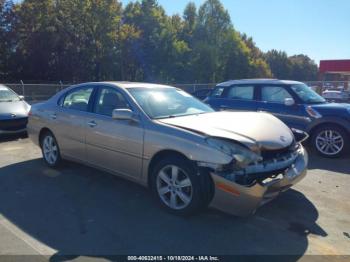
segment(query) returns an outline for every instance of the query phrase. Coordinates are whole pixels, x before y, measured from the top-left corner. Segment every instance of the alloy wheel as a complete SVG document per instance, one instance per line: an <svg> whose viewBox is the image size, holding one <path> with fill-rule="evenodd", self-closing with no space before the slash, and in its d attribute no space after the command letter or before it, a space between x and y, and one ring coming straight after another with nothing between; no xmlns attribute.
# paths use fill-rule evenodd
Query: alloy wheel
<svg viewBox="0 0 350 262"><path fill-rule="evenodd" d="M58 147L55 140L51 135L48 135L44 138L43 143L43 154L45 159L50 165L54 165L58 159Z"/></svg>
<svg viewBox="0 0 350 262"><path fill-rule="evenodd" d="M325 155L332 156L339 154L343 149L344 147L344 139L343 137L338 131L334 130L324 130L318 134L315 141L317 150L323 154Z"/></svg>
<svg viewBox="0 0 350 262"><path fill-rule="evenodd" d="M157 179L157 191L160 198L167 206L173 209L177 210L186 208L192 201L193 189L191 181L187 173L183 170L177 166L173 165L168 165L161 169L158 174Z"/></svg>

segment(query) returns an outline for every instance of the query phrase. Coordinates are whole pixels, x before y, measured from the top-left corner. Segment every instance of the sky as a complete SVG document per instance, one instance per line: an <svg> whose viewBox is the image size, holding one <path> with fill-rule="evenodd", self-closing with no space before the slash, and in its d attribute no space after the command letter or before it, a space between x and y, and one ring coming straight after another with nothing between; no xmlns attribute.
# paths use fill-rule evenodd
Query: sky
<svg viewBox="0 0 350 262"><path fill-rule="evenodd" d="M319 60L334 59L350 59L350 0L221 0L222 4L228 10L235 29L252 37L261 50L266 51L271 49L284 50L290 55L299 54L306 54L318 64ZM188 0L158 0L159 4L163 6L169 15L176 14L182 14ZM199 7L205 0L192 0ZM125 4L134 0L121 0Z"/></svg>

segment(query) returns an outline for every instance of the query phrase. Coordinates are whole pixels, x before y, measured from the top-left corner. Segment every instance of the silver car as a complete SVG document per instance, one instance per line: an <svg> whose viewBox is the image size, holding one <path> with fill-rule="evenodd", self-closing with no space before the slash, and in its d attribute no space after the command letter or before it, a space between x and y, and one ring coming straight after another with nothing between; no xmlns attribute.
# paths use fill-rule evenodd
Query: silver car
<svg viewBox="0 0 350 262"><path fill-rule="evenodd" d="M169 86L141 83L117 82L106 82L102 83L90 83L73 86L57 94L45 103L34 105L31 110L28 127L29 136L42 149L44 161L51 167L57 167L63 159L73 160L126 178L148 187L162 206L173 213L188 215L210 206L235 215L248 215L254 213L256 209L299 181L306 175L308 156L302 145L295 138L291 130L278 119L268 113L253 113L215 112L209 107L182 90Z"/></svg>
<svg viewBox="0 0 350 262"><path fill-rule="evenodd" d="M346 91L339 89L328 89L322 92L322 96L328 101L333 102L341 102L345 103L350 102L350 93Z"/></svg>
<svg viewBox="0 0 350 262"><path fill-rule="evenodd" d="M4 85L0 85L0 135L9 134L13 134L22 133L26 131L26 127L28 119L28 113L30 109L30 105L27 104L23 99L23 97L19 96L12 90Z"/></svg>

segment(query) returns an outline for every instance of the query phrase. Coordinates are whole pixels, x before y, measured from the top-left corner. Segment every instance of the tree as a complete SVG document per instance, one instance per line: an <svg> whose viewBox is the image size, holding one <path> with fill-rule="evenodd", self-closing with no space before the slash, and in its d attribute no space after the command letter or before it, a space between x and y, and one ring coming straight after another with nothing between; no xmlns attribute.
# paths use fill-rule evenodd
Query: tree
<svg viewBox="0 0 350 262"><path fill-rule="evenodd" d="M12 1L0 0L0 79L8 78L11 74L10 65L10 59L12 52L12 46L14 46L12 25L13 19L14 21L13 5Z"/></svg>
<svg viewBox="0 0 350 262"><path fill-rule="evenodd" d="M313 80L317 79L318 69L317 65L307 56L303 55L297 55L289 57L286 52L274 50L266 52L265 57L272 71L274 77L281 79L289 79L301 81Z"/></svg>
<svg viewBox="0 0 350 262"><path fill-rule="evenodd" d="M0 77L4 79L43 80L41 81L60 80L79 82L83 81L120 80L159 82L217 82L229 79L261 77L272 77L298 79L315 79L317 72L317 67L311 59L304 55L289 57L282 51L271 50L265 54L258 48L252 38L236 30L227 11L219 0L206 0L198 9L194 3L188 3L182 16L176 15L168 16L156 0L144 0L131 2L123 8L119 0L23 0L14 4L9 0L0 0Z"/></svg>
<svg viewBox="0 0 350 262"><path fill-rule="evenodd" d="M278 78L279 79L289 79L291 75L292 66L291 61L290 61L286 52L274 50L272 50L267 52L265 56L266 60L270 67L274 77Z"/></svg>
<svg viewBox="0 0 350 262"><path fill-rule="evenodd" d="M255 45L252 38L242 37L234 28L231 22L229 14L218 0L208 0L200 7L199 11L195 39L196 46L195 47L195 71L197 71L196 78L206 82L214 82L223 81L229 79L233 79L249 77L271 77L271 72L263 57L262 53Z"/></svg>
<svg viewBox="0 0 350 262"><path fill-rule="evenodd" d="M246 44L245 45L248 47L249 51L248 55L250 60L250 64L251 68L249 73L250 77L257 78L268 78L272 77L272 73L270 67L265 58L264 54L257 46L252 37L248 37L245 33L241 34L240 33L242 41Z"/></svg>
<svg viewBox="0 0 350 262"><path fill-rule="evenodd" d="M292 65L291 76L290 78L294 80L302 81L306 81L315 80L317 77L318 72L318 68L314 61L309 58L308 56L300 54L301 55L295 55L290 57L290 60Z"/></svg>
<svg viewBox="0 0 350 262"><path fill-rule="evenodd" d="M194 36L193 35L195 31L197 24L197 9L195 3L191 2L189 2L185 8L184 12L183 13L184 24L183 31L183 36L182 36L185 41L190 44L191 48L192 46L192 41Z"/></svg>
<svg viewBox="0 0 350 262"><path fill-rule="evenodd" d="M131 3L126 7L125 14L125 22L133 27L140 32L140 37L135 41L134 52L135 59L139 65L142 72L142 76L144 80L152 82L164 79L163 69L161 66L164 59L160 54L164 54L164 46L161 45L164 39L162 39L164 35L163 33L166 28L167 18L164 9L154 0L144 0L140 3Z"/></svg>
<svg viewBox="0 0 350 262"><path fill-rule="evenodd" d="M122 6L117 0L61 0L58 4L58 10L57 24L59 32L61 36L59 40L59 52L58 57L61 57L64 62L69 64L71 72L75 72L71 77L75 79L86 80L91 79L97 81L104 79L112 79L119 76L116 73L115 64L117 53L116 47L118 39L118 29L121 21L122 11ZM68 74L65 70L61 66L61 70Z"/></svg>
<svg viewBox="0 0 350 262"><path fill-rule="evenodd" d="M36 0L24 0L21 4L17 4L14 8L14 10L16 17L12 25L13 28L16 33L15 36L15 53L13 58L16 62L18 66L15 77L19 77L22 79L31 79L33 78L46 80L50 80L53 69L50 65L54 48L55 30L54 24L55 18L54 6L52 0L34 1Z"/></svg>
<svg viewBox="0 0 350 262"><path fill-rule="evenodd" d="M207 0L199 8L194 38L195 36L194 45L194 62L195 73L194 75L198 80L208 82L216 82L221 80L222 68L224 63L223 58L227 54L223 54L224 46L227 42L227 38L232 34L233 27L228 12L218 0Z"/></svg>

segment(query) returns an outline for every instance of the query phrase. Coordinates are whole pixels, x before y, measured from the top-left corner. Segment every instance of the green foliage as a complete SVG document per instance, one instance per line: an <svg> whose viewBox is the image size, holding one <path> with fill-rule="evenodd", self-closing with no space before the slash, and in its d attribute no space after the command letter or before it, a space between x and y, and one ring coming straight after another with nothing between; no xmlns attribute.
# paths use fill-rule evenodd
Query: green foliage
<svg viewBox="0 0 350 262"><path fill-rule="evenodd" d="M162 82L217 82L229 79L261 77L275 77L305 80L316 79L317 67L307 56L301 55L288 57L285 53L273 50L265 54L257 47L252 38L235 30L227 11L219 0L206 0L198 9L194 3L189 2L183 13L182 17L178 15L168 16L156 0L146 0L131 2L123 8L119 0L24 0L16 4L8 0L0 0L0 79L55 81L85 81L118 80Z"/></svg>
<svg viewBox="0 0 350 262"><path fill-rule="evenodd" d="M270 67L274 77L281 79L291 79L301 81L313 80L317 79L318 69L317 65L307 56L303 55L297 55L289 57L285 52L276 50L272 50L267 52L265 56L266 60Z"/></svg>
<svg viewBox="0 0 350 262"><path fill-rule="evenodd" d="M316 79L317 77L318 72L318 68L314 61L309 58L308 56L300 54L301 55L296 55L292 56L289 58L291 62L292 66L291 74L290 78L293 79L301 81L306 81L309 79Z"/></svg>
<svg viewBox="0 0 350 262"><path fill-rule="evenodd" d="M13 27L16 20L14 10L14 6L12 1L0 0L0 79L4 79L12 77L12 73L14 72L13 68L14 64L11 59L13 53L13 49L16 44Z"/></svg>

